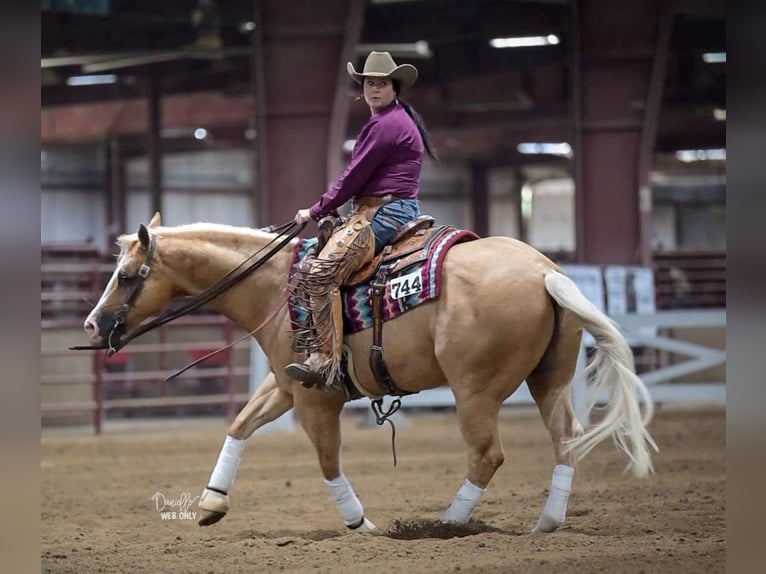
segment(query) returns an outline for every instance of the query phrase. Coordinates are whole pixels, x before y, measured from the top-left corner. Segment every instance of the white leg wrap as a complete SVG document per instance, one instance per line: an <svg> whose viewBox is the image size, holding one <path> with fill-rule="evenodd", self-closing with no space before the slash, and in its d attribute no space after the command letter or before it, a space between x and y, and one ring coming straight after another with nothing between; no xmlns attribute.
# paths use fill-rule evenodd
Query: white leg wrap
<svg viewBox="0 0 766 574"><path fill-rule="evenodd" d="M571 490L572 479L574 472L574 468L564 465L558 464L554 468L551 485L548 497L542 513L533 532L553 532L563 523L566 515L568 500Z"/></svg>
<svg viewBox="0 0 766 574"><path fill-rule="evenodd" d="M364 511L361 503L351 487L349 482L342 472L338 477L330 481L325 481L330 491L331 496L335 502L346 526L362 525L364 521Z"/></svg>
<svg viewBox="0 0 766 574"><path fill-rule="evenodd" d="M228 492L234 480L246 442L246 440L236 439L227 435L216 464L209 480L208 486L223 492Z"/></svg>
<svg viewBox="0 0 766 574"><path fill-rule="evenodd" d="M458 491L455 498L440 520L446 523L463 523L467 522L472 512L478 504L485 490L473 484L466 478L463 484Z"/></svg>

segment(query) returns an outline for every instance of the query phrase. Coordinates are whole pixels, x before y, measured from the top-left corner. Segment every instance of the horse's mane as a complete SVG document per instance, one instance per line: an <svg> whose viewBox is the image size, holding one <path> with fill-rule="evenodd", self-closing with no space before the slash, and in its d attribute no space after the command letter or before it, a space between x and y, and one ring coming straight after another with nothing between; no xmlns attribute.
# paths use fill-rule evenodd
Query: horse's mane
<svg viewBox="0 0 766 574"><path fill-rule="evenodd" d="M211 238L215 236L229 236L236 235L268 240L273 238L274 234L261 230L248 227L238 226L216 223L196 222L198 223L185 224L171 227L165 226L152 227L150 231L158 236L170 236L190 234L199 239ZM137 233L120 235L117 239L117 244L120 248L122 252L138 240Z"/></svg>

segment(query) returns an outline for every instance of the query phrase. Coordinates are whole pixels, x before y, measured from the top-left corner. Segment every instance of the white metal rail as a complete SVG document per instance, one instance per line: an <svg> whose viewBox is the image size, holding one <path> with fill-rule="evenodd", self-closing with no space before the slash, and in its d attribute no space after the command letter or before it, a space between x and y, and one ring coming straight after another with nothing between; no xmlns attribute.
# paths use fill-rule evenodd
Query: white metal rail
<svg viewBox="0 0 766 574"><path fill-rule="evenodd" d="M685 376L725 363L726 351L677 339L667 335L648 334L660 330L687 328L720 328L726 325L726 310L709 310L685 310L659 311L649 314L632 314L613 317L623 331L631 346L648 347L690 357L686 360L645 372L640 375L647 386L653 399L657 402L668 403L672 402L681 403L707 402L724 403L726 399L725 383L718 381L703 383L678 382ZM573 401L578 418L586 425L590 415L584 411L589 397L585 369L587 349L583 344L578 361L578 365L573 382ZM450 389L444 387L426 391L402 398L402 407L441 407L454 406L454 398ZM533 405L534 401L525 382L514 394L505 401L505 405ZM369 403L365 399L346 404L346 408L367 408ZM607 401L608 397L596 397L601 402Z"/></svg>

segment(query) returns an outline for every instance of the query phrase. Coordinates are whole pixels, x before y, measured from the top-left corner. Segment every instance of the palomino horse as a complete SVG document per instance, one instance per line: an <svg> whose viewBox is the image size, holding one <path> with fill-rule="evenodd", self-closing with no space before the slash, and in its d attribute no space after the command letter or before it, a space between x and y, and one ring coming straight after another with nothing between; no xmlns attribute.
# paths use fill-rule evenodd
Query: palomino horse
<svg viewBox="0 0 766 574"><path fill-rule="evenodd" d="M441 296L385 323L385 357L391 375L403 390L414 392L449 385L454 397L461 432L468 449L468 472L454 499L442 517L442 522L466 523L505 456L498 433L498 415L502 403L526 380L551 437L556 460L548 498L534 530L552 532L564 522L574 467L594 446L610 436L629 459L628 466L638 477L652 472L650 451L656 447L646 428L652 413L652 402L642 381L635 375L631 350L614 323L590 303L554 263L525 243L504 237L489 237L453 246L444 261ZM304 360L292 347L288 309L282 307L296 238L252 274L213 300L209 305L254 335L270 361L271 371L230 427L209 482L199 502L203 526L220 520L230 508L229 493L246 441L254 431L292 409L316 449L322 474L346 526L358 532L375 532L340 465L340 416L346 396L304 387L283 373L283 365ZM112 346L116 326L129 336L141 322L178 297L200 294L276 237L263 230L202 223L162 228L158 213L148 225L119 239L121 250L113 276L83 326L93 343ZM571 386L583 327L595 337L596 349L588 370L593 390L610 395L600 422L585 430L576 419L571 401ZM354 356L367 358L372 337L369 329L345 337ZM355 370L368 396L381 396L366 360L357 360Z"/></svg>

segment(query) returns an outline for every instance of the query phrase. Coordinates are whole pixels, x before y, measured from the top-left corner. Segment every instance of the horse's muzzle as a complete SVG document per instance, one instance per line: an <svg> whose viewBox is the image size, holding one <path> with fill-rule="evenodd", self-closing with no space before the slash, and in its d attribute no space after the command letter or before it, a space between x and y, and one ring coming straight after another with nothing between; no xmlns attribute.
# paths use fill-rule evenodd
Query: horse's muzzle
<svg viewBox="0 0 766 574"><path fill-rule="evenodd" d="M84 328L91 342L95 344L99 344L103 345L107 348L116 346L118 342L122 339L125 332L125 326L123 321L118 320L117 315L113 313L100 313L94 317L89 316L84 323Z"/></svg>

